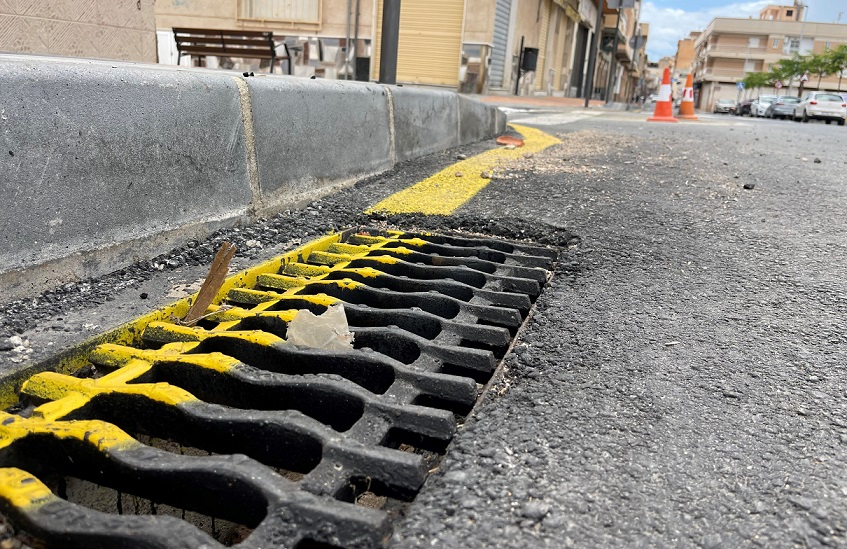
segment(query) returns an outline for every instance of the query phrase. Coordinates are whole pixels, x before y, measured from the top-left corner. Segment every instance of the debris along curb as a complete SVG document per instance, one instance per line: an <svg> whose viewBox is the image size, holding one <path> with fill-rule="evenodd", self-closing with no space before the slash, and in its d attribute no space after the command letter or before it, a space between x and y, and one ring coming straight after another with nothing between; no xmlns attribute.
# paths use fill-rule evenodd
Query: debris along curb
<svg viewBox="0 0 847 549"><path fill-rule="evenodd" d="M0 169L6 176L0 182L6 215L0 216L0 284L7 299L32 295L66 281L100 275L145 257L153 257L188 239L203 237L214 230L310 200L356 179L385 171L401 161L491 137L505 130L505 114L455 93L362 83L296 79L282 76L244 77L232 72L138 64L0 54L0 85L4 91L0 112Z"/></svg>

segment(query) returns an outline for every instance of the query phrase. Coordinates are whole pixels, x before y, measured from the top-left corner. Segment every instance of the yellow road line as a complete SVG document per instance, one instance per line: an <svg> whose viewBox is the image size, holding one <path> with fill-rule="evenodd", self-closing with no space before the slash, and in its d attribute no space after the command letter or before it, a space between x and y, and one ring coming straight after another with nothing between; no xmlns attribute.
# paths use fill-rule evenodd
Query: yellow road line
<svg viewBox="0 0 847 549"><path fill-rule="evenodd" d="M504 167L528 154L534 154L562 141L539 130L524 126L510 125L524 136L525 146L511 150L503 148L493 149L457 163L410 187L390 196L368 209L365 213L385 212L390 213L422 213L430 215L449 215L464 204L490 183L490 179L482 177L483 172L490 172L499 167Z"/></svg>

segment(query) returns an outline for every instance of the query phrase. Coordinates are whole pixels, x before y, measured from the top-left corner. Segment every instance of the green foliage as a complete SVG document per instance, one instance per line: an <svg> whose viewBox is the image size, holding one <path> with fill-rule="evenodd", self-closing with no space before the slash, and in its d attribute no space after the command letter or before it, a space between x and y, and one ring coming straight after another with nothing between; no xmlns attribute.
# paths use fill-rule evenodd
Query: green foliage
<svg viewBox="0 0 847 549"><path fill-rule="evenodd" d="M842 44L836 48L827 51L824 55L826 58L828 66L827 74L837 74L839 78L838 85L838 91L841 91L841 85L844 74L847 70L847 44Z"/></svg>
<svg viewBox="0 0 847 549"><path fill-rule="evenodd" d="M751 90L773 86L778 80L784 85L792 79L798 79L805 74L818 76L818 88L823 77L830 75L839 75L838 91L840 91L843 77L847 74L847 44L842 44L821 54L810 54L802 56L796 53L789 59L782 59L770 66L767 73L758 72L754 73L748 73L743 80L746 89Z"/></svg>
<svg viewBox="0 0 847 549"><path fill-rule="evenodd" d="M762 72L752 72L747 74L743 80L746 90L752 90L770 86L773 82L770 74Z"/></svg>

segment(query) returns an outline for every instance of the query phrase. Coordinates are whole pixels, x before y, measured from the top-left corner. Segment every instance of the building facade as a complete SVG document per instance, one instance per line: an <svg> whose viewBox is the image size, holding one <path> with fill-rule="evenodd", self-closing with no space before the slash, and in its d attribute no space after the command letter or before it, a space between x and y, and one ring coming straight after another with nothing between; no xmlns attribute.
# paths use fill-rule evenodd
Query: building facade
<svg viewBox="0 0 847 549"><path fill-rule="evenodd" d="M48 2L0 2L0 51L157 63L154 0L142 0L105 2L101 0L52 0Z"/></svg>
<svg viewBox="0 0 847 549"><path fill-rule="evenodd" d="M227 30L269 31L273 33L280 62L275 71L300 76L353 79L358 71L364 80L369 77L371 68L368 63L357 65L357 58L369 61L372 53L373 25L376 7L374 0L212 0L157 0L155 7L160 63L177 64L178 57L172 28L193 28ZM269 70L268 61L245 59L225 59L228 68L248 70ZM199 60L185 57L178 62L185 65L197 64ZM219 65L220 59L210 58L205 60L211 68Z"/></svg>
<svg viewBox="0 0 847 549"><path fill-rule="evenodd" d="M403 0L401 6L397 69L397 83L438 86L470 93L509 93L582 96L591 40L596 22L598 0ZM378 80L380 61L382 0L157 0L156 9L160 62L175 64L178 58L171 30L176 27L235 30L259 30L273 32L276 43L288 45L287 50L277 48L281 70L295 75ZM267 69L267 62L246 59L228 60L228 67L247 70ZM519 70L518 63L522 56L521 44L535 55L535 71ZM220 61L212 58L206 61L213 67ZM182 64L192 63L184 58Z"/></svg>
<svg viewBox="0 0 847 549"><path fill-rule="evenodd" d="M638 94L639 83L646 73L647 65L645 49L649 26L640 21L641 1L637 0L631 3L634 7L612 8L607 0L603 4L603 26L596 71L597 77L594 84L594 98L626 103L634 99ZM617 46L613 65L612 58L617 35Z"/></svg>
<svg viewBox="0 0 847 549"><path fill-rule="evenodd" d="M701 32L691 32L687 38L678 41L677 51L672 66L673 74L672 79L673 88L675 97L680 97L689 74L692 74L692 69L695 57L695 43Z"/></svg>
<svg viewBox="0 0 847 549"><path fill-rule="evenodd" d="M822 53L828 49L847 43L847 24L838 24L805 22L796 18L802 15L802 6L769 6L763 10L759 19L741 19L715 18L695 41L695 58L692 66L699 91L696 104L700 108L710 110L718 99L737 99L742 95L756 93L755 89L740 91L735 84L752 72L767 72L778 60L791 58L795 54ZM762 93L797 94L797 79L782 84L781 92L775 89L762 90ZM836 90L838 77L833 75L821 79L820 90ZM818 89L818 78L811 78L805 84L806 88Z"/></svg>

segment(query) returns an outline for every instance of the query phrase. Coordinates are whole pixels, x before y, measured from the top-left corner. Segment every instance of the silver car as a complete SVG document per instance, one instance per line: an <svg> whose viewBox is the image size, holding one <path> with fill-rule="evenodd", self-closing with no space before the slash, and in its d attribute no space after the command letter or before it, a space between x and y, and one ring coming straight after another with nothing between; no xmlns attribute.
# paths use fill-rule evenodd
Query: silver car
<svg viewBox="0 0 847 549"><path fill-rule="evenodd" d="M757 100L751 103L751 107L750 112L752 117L763 117L771 103L777 99L777 96L771 95L759 95Z"/></svg>
<svg viewBox="0 0 847 549"><path fill-rule="evenodd" d="M834 121L843 126L847 117L847 101L839 94L829 92L811 91L795 106L793 113L793 117L795 121L801 120L806 123L811 119L818 119L825 120L827 124Z"/></svg>
<svg viewBox="0 0 847 549"><path fill-rule="evenodd" d="M766 118L778 118L782 119L787 118L793 118L795 106L800 102L800 98L792 96L778 96L776 101L770 104L765 114Z"/></svg>
<svg viewBox="0 0 847 549"><path fill-rule="evenodd" d="M728 99L720 99L715 102L713 113L727 113L734 112L736 104L734 100Z"/></svg>

